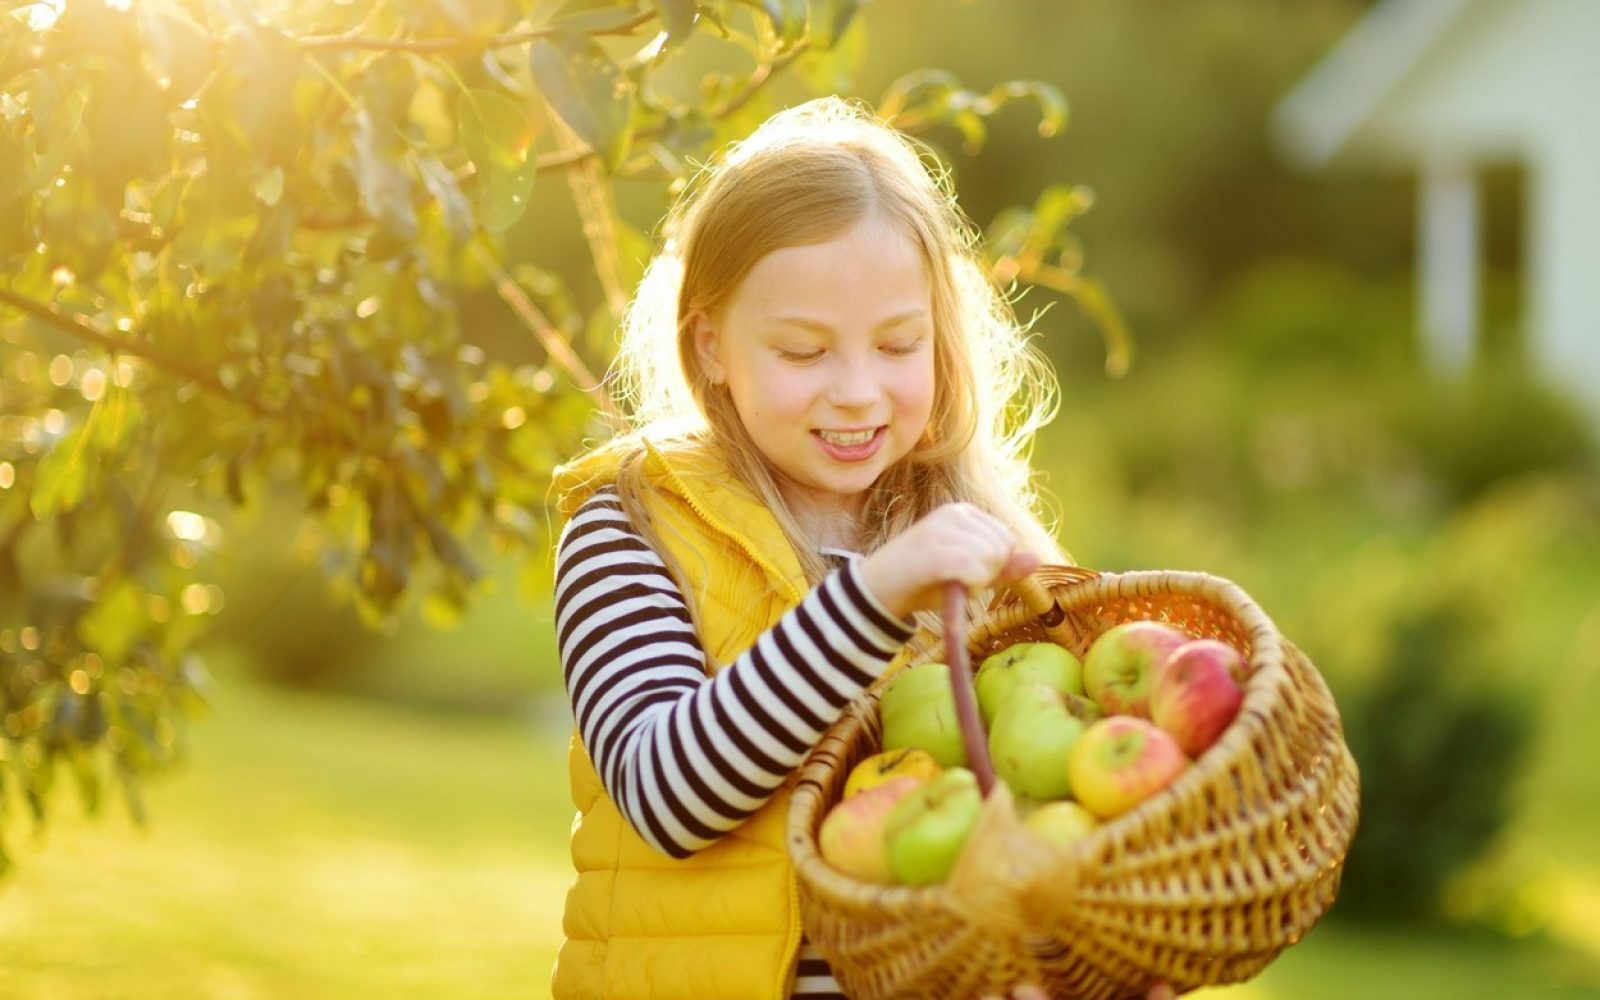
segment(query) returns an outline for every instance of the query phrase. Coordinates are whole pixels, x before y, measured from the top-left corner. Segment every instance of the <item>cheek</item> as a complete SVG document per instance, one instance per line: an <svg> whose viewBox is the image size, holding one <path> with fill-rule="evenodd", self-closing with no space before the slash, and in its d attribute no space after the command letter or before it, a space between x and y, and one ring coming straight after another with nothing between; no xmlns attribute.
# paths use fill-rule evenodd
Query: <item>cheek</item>
<svg viewBox="0 0 1600 1000"><path fill-rule="evenodd" d="M808 412L812 393L809 379L803 372L771 366L750 365L744 368L736 379L730 374L730 385L737 408L748 427L769 430L765 425L803 425Z"/></svg>
<svg viewBox="0 0 1600 1000"><path fill-rule="evenodd" d="M924 422L931 413L935 391L935 376L931 356L925 365L910 366L893 381L891 389L898 409L904 414L920 416Z"/></svg>

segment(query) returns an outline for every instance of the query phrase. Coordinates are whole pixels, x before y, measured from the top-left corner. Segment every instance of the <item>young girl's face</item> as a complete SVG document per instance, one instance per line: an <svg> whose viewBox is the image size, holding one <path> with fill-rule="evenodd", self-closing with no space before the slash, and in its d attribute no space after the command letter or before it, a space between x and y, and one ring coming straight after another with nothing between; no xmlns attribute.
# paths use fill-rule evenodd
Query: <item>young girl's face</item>
<svg viewBox="0 0 1600 1000"><path fill-rule="evenodd" d="M725 383L741 421L770 464L779 472L780 487L798 514L860 512L868 487L918 443L930 419L934 393L934 349L930 283L920 251L909 239L880 218L870 214L843 235L826 243L777 249L758 261L733 293L719 324L700 316L695 327L696 348L707 377Z"/></svg>

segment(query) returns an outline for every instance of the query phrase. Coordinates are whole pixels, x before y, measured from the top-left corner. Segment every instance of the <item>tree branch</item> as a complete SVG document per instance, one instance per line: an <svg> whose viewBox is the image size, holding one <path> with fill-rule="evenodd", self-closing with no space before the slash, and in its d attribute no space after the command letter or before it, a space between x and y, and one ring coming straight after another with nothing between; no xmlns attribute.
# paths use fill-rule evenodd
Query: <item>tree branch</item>
<svg viewBox="0 0 1600 1000"><path fill-rule="evenodd" d="M300 48L308 50L354 50L423 53L484 50L519 46L558 33L561 28L546 26L538 28L528 28L481 37L429 38L412 39L402 38L384 38L354 34L344 34L298 37L293 40ZM592 35L627 35L656 17L654 10L648 10L615 27L584 33Z"/></svg>
<svg viewBox="0 0 1600 1000"><path fill-rule="evenodd" d="M194 366L182 359L164 353L151 345L109 334L85 317L64 311L53 303L46 303L0 288L0 302L57 330L94 344L114 355L122 354L141 358L161 370L196 383L216 394L246 406L262 416L273 413L258 401L241 395L223 384L214 373Z"/></svg>
<svg viewBox="0 0 1600 1000"><path fill-rule="evenodd" d="M747 80L743 88L724 105L706 116L712 121L720 121L742 109L770 80L772 76L786 68L809 48L809 41L801 39L791 50L775 61L761 64ZM561 169L575 166L598 155L591 148L577 148L557 151L535 157L536 170ZM653 139L664 131L664 125L637 130L632 137L633 141Z"/></svg>
<svg viewBox="0 0 1600 1000"><path fill-rule="evenodd" d="M580 383L578 387L595 401L610 420L617 421L620 416L600 380L596 378L563 337L528 297L520 286L491 254L480 245L475 247L477 258L492 277L498 294L535 336L550 358L560 365Z"/></svg>

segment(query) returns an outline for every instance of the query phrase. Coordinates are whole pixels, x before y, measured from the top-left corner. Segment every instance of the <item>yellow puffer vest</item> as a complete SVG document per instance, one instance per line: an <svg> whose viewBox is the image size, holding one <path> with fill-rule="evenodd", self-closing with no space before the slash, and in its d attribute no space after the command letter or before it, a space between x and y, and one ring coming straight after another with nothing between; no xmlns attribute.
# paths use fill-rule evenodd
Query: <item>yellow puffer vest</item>
<svg viewBox="0 0 1600 1000"><path fill-rule="evenodd" d="M570 847L577 875L567 897L563 923L565 938L552 978L554 1000L778 1000L789 996L800 935L797 886L784 841L790 786L787 782L761 809L720 841L682 861L658 853L636 834L607 795L576 731L569 747L569 774L576 815ZM646 444L645 475L654 488L645 500L663 541L682 569L691 600L698 603L701 642L716 664L730 664L809 591L802 569L773 517L709 446ZM600 448L556 470L557 510L568 519L597 488L614 480L622 446Z"/></svg>

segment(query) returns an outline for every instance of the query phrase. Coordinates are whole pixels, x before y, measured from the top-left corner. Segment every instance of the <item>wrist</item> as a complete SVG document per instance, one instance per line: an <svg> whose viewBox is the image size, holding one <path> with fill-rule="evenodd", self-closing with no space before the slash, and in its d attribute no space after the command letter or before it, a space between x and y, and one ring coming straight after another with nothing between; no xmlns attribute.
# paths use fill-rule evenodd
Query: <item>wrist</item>
<svg viewBox="0 0 1600 1000"><path fill-rule="evenodd" d="M878 558L879 552L860 559L857 567L859 582L869 595L888 613L902 622L909 622L913 609L909 594L901 587L896 586L891 569Z"/></svg>

